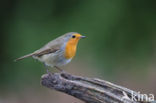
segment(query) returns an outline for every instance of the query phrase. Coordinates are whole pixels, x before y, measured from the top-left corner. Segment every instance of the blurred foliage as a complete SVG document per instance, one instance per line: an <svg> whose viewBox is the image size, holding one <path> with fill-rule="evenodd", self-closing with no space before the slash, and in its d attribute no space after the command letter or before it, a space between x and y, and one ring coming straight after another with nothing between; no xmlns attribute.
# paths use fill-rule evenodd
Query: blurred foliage
<svg viewBox="0 0 156 103"><path fill-rule="evenodd" d="M78 51L77 57L81 60L85 58L91 58L94 64L90 63L89 65L94 65L99 68L102 74L106 74L112 76L117 72L124 71L129 71L134 70L135 73L146 72L148 68L147 67L151 61L155 58L155 48L156 44L155 40L156 26L156 8L154 0L141 0L143 1L135 0L69 0L20 0L4 0L0 2L1 14L1 29L0 33L1 35L0 40L1 44L0 53L1 58L0 77L1 82L0 86L11 86L17 83L31 83L32 78L37 80L38 83L40 77L44 72L42 64L38 62L33 62L36 60L28 59L24 60L17 63L13 62L14 59L25 54L32 52L42 46L49 41L67 32L72 32L70 31L78 32L88 37L86 39L81 41Z"/></svg>

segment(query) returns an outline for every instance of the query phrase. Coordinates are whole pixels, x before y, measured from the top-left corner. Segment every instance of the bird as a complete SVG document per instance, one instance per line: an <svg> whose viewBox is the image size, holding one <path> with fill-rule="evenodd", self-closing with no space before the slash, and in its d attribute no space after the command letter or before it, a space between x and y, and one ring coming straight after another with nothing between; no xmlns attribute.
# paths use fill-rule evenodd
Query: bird
<svg viewBox="0 0 156 103"><path fill-rule="evenodd" d="M17 61L30 57L34 57L33 58L38 60L43 63L46 67L50 67L52 68L54 67L60 71L63 71L60 67L67 64L72 60L75 55L77 50L77 46L79 41L81 38L85 38L87 36L84 36L76 32L68 32L70 33L65 33L65 34L49 42L45 45L39 49L29 54L23 56L16 59L14 60ZM48 68L47 71L48 73Z"/></svg>

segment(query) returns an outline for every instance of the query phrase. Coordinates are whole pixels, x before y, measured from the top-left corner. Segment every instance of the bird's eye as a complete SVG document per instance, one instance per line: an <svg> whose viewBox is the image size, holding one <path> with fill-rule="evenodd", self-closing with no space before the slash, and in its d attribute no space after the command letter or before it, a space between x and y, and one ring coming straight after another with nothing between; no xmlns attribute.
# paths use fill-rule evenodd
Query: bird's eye
<svg viewBox="0 0 156 103"><path fill-rule="evenodd" d="M73 35L72 38L75 38L77 36Z"/></svg>

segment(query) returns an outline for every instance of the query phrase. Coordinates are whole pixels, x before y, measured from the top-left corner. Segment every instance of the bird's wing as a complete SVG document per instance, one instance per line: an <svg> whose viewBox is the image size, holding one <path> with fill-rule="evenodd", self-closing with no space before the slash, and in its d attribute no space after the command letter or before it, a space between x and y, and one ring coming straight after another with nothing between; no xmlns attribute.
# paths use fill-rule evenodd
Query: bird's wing
<svg viewBox="0 0 156 103"><path fill-rule="evenodd" d="M51 41L44 46L38 50L34 52L27 55L21 57L14 60L15 61L21 60L28 57L35 56L39 57L45 55L46 54L53 53L59 50L64 43L63 37L60 37L56 39L52 41Z"/></svg>
<svg viewBox="0 0 156 103"><path fill-rule="evenodd" d="M53 53L59 50L63 44L63 40L62 42L60 39L56 39L52 41L51 41L44 46L40 49L34 52L34 56L38 56L38 57L42 56L46 54Z"/></svg>
<svg viewBox="0 0 156 103"><path fill-rule="evenodd" d="M25 55L14 60L14 61L18 61L28 57L35 56L39 57L45 55L46 54L53 53L59 50L60 48L59 47L61 46L54 44L56 45L51 45L50 47L47 45L46 45L40 49L32 53Z"/></svg>
<svg viewBox="0 0 156 103"><path fill-rule="evenodd" d="M47 54L53 53L59 50L59 48L46 48L48 49L44 49L40 51L38 51L33 55L39 57L44 55Z"/></svg>

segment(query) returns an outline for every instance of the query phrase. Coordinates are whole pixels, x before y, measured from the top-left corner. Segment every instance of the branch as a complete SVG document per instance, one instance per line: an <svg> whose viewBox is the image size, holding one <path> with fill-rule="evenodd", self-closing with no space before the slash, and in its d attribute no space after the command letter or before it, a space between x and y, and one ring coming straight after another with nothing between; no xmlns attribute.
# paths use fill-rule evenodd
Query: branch
<svg viewBox="0 0 156 103"><path fill-rule="evenodd" d="M138 99L139 94L136 92L121 86L116 85L107 81L102 80L95 78L88 78L79 76L75 76L70 74L64 73L56 73L52 74L44 74L41 79L41 84L46 87L57 90L58 91L63 92L67 94L71 95L86 102L87 103L146 103L144 102L136 102L131 100L130 98L132 98L132 91L135 96L135 99ZM147 98L144 97L143 100L145 101Z"/></svg>

